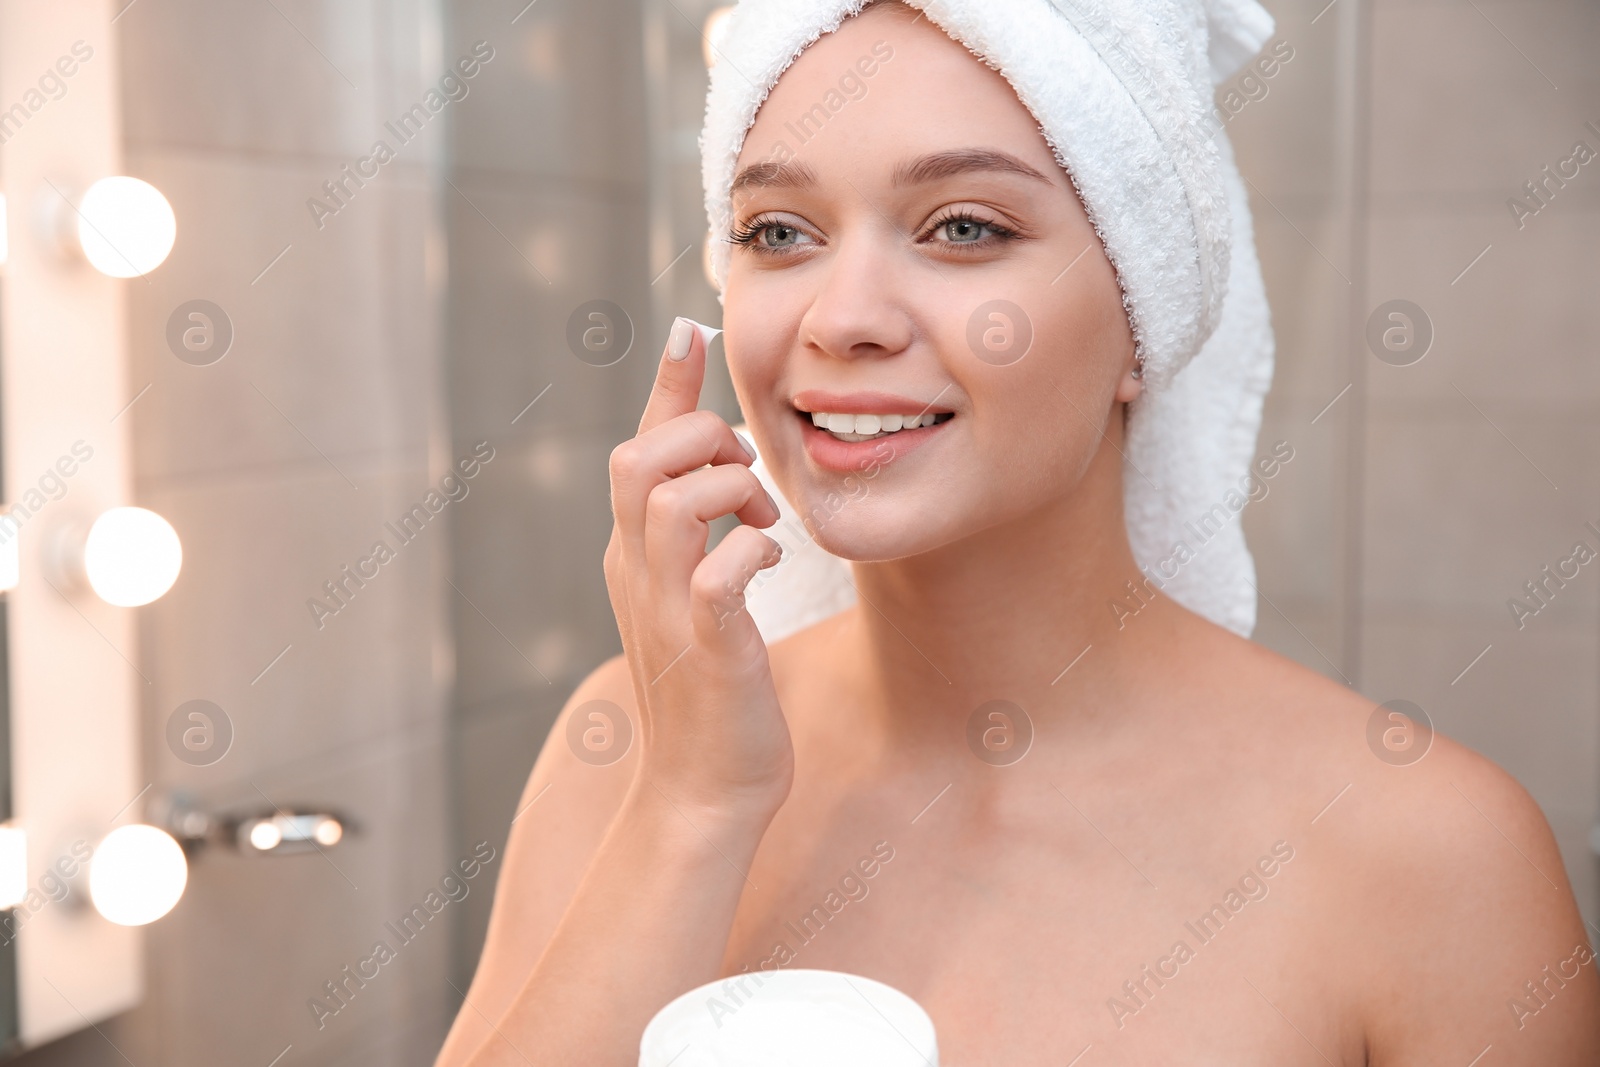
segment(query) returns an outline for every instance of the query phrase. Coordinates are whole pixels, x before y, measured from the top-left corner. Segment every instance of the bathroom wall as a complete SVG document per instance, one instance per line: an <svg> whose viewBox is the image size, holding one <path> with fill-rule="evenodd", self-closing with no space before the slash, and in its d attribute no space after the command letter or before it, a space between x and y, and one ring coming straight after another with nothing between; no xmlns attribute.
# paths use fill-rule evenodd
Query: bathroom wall
<svg viewBox="0 0 1600 1067"><path fill-rule="evenodd" d="M442 15L429 1L218 5L196 0L143 0L122 10L103 32L122 49L125 170L163 190L178 216L178 241L169 261L145 280L129 281L132 406L137 501L166 515L184 537L185 569L170 594L138 615L148 813L178 790L222 813L308 805L348 815L354 833L324 854L251 858L216 850L195 857L181 905L149 929L146 998L138 1009L22 1057L27 1064L325 1063L429 1063L455 1007L446 967L454 940L448 911L404 946L372 982L347 985L346 1006L320 1019L307 1003L364 956L458 859L449 779L451 666L450 529L438 519L403 546L384 528L436 486L455 456L447 422L442 343L446 277L441 130L424 128L368 181L335 201L321 186L371 151L374 142L447 68ZM181 763L164 742L167 718L180 703L202 697L222 707L236 734L227 755L207 767ZM209 367L181 361L165 340L169 315L195 298L218 304L233 326L232 348ZM323 589L385 537L398 556L320 620L307 603L338 604ZM313 198L337 213L313 213Z"/></svg>
<svg viewBox="0 0 1600 1067"><path fill-rule="evenodd" d="M1498 761L1530 790L1553 825L1581 907L1590 922L1600 921L1600 878L1588 835L1600 809L1599 570L1589 565L1564 584L1547 583L1544 607L1524 589L1584 543L1600 551L1600 482L1600 329L1590 309L1600 236L1600 164L1588 164L1563 184L1548 183L1543 208L1523 186L1572 156L1575 141L1599 149L1600 94L1600 20L1584 1L1388 0L1365 5L1339 0L1334 5L1267 2L1295 58L1253 90L1228 127L1254 187L1252 201L1279 345L1277 380L1268 402L1262 441L1289 440L1297 454L1267 498L1246 511L1246 528L1261 570L1260 640L1381 702L1404 698L1423 708L1437 729ZM1368 318L1394 299L1419 306L1433 333L1432 347L1378 357L1366 337ZM1509 198L1540 209L1516 217ZM1513 612L1512 597L1538 612ZM1530 894L1544 885L1530 870Z"/></svg>
<svg viewBox="0 0 1600 1067"><path fill-rule="evenodd" d="M458 850L485 839L502 846L523 785L551 722L581 677L620 649L600 563L610 529L608 458L613 445L634 432L674 310L656 310L650 281L667 262L652 269L641 12L634 2L550 0L526 7L476 0L447 5L447 34L456 53L480 38L494 42L497 59L452 129L449 181L444 202L450 271L445 340L452 447L459 455L488 440L496 452L455 518L453 576L447 608L456 643L452 762L459 808L453 839ZM487 892L468 898L454 980L464 991L475 967L491 898ZM608 330L609 351L594 353L570 340L574 331ZM676 269L698 270L698 258L690 255Z"/></svg>

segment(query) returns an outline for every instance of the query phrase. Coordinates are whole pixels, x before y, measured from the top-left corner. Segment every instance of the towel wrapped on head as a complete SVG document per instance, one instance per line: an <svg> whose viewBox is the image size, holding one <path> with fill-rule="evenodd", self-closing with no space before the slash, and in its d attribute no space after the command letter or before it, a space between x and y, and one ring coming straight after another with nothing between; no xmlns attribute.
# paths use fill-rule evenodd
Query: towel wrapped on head
<svg viewBox="0 0 1600 1067"><path fill-rule="evenodd" d="M1132 550L1149 583L1188 608L1248 637L1257 616L1254 568L1234 506L1249 481L1264 396L1272 378L1273 340L1244 186L1212 108L1213 87L1234 74L1273 35L1274 21L1255 0L903 0L1005 77L1034 117L1074 185L1116 271L1142 371L1145 393L1129 406L1124 473L1125 514ZM745 136L777 79L807 46L862 9L865 0L739 0L716 43L717 52L700 142L707 211L714 239L728 233L732 211L729 191ZM768 641L818 620L854 598L845 563L811 543L793 547L801 549L765 583L751 585L747 605ZM713 239L710 266L719 284L726 278L731 246ZM755 468L790 516L792 512L760 462Z"/></svg>

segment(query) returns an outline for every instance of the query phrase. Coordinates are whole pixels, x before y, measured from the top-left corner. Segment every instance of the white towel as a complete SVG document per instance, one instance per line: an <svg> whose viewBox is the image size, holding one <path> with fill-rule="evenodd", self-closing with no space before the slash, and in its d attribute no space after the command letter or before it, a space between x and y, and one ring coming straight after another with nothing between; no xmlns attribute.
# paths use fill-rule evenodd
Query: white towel
<svg viewBox="0 0 1600 1067"><path fill-rule="evenodd" d="M1271 16L1251 0L904 0L1006 77L1035 118L1077 189L1118 274L1143 371L1144 394L1130 406L1124 478L1127 526L1134 556L1152 583L1183 605L1248 637L1257 617L1254 568L1234 506L1248 477L1273 360L1273 340L1244 188L1225 135L1213 119L1212 90L1259 50L1274 31ZM864 0L740 0L715 43L721 60L714 65L700 145L715 278L725 279L729 259L730 187L745 134L778 77L809 44L861 10ZM769 641L848 605L854 597L847 565L813 544L749 593L751 613ZM756 469L775 497L783 497L759 463Z"/></svg>

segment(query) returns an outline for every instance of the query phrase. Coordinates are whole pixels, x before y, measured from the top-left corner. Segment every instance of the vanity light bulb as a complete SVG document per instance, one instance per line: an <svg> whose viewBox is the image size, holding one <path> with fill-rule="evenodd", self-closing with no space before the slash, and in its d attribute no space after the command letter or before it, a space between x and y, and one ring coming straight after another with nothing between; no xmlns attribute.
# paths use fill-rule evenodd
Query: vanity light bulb
<svg viewBox="0 0 1600 1067"><path fill-rule="evenodd" d="M16 588L20 580L20 543L18 526L15 520L8 515L0 515L0 593L8 592Z"/></svg>
<svg viewBox="0 0 1600 1067"><path fill-rule="evenodd" d="M26 836L21 828L10 825L0 826L0 909L15 907L22 903L27 893Z"/></svg>
<svg viewBox="0 0 1600 1067"><path fill-rule="evenodd" d="M127 176L102 178L89 187L78 206L77 235L85 256L96 269L109 276L119 278L135 277L149 273L166 259L175 242L176 222L172 208L161 192L147 182Z"/></svg>
<svg viewBox="0 0 1600 1067"><path fill-rule="evenodd" d="M726 20L733 10L733 6L719 6L710 12L703 25L702 36L702 51L705 64L708 69L715 64L718 50L726 34Z"/></svg>
<svg viewBox="0 0 1600 1067"><path fill-rule="evenodd" d="M150 603L170 589L182 568L182 549L180 540L172 525L155 512L136 507L118 507L102 513L90 529L83 551L84 570L95 593L109 604L132 608Z"/></svg>
<svg viewBox="0 0 1600 1067"><path fill-rule="evenodd" d="M108 921L125 926L138 926L150 923L167 914L180 899L187 882L187 862L181 847L171 836L156 827L136 824L116 828L101 841L90 862L89 893L95 907Z"/></svg>
<svg viewBox="0 0 1600 1067"><path fill-rule="evenodd" d="M257 823L250 829L249 836L250 845L258 850L267 851L277 847L281 842L283 836L281 830L273 821L266 820Z"/></svg>
<svg viewBox="0 0 1600 1067"><path fill-rule="evenodd" d="M319 845L330 847L336 844L342 839L344 831L340 822L332 818L324 818L318 822L313 833L314 838Z"/></svg>

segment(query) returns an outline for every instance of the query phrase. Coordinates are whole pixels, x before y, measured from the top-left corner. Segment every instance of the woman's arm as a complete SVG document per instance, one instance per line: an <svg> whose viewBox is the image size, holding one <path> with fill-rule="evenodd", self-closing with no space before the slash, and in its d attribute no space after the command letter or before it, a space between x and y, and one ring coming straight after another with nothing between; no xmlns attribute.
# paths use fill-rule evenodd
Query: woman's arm
<svg viewBox="0 0 1600 1067"><path fill-rule="evenodd" d="M520 931L524 956L491 942L461 1015L476 1014L480 1022L466 1025L459 1016L438 1062L443 1067L509 1064L634 1064L645 1022L674 995L716 977L753 856L792 779L793 754L761 636L743 608L743 588L759 570L778 562L778 545L754 528L776 522L777 509L748 468L754 457L720 417L695 410L704 369L704 345L690 323L679 320L637 435L612 454L612 503L616 520L605 563L607 585L619 625L632 701L619 700L617 668L591 686L637 716L638 762L616 812L547 941L539 945L538 929L552 912L549 889L532 916L521 905L526 868L545 881L536 849L515 848L498 890L491 938ZM554 790L583 776L576 757L560 755L560 737L543 752L528 789ZM744 521L707 554L710 520L732 513ZM569 861L578 850L573 837L545 829L529 837L549 836ZM580 688L562 719L590 697ZM536 818L550 821L562 805L552 805ZM542 804L547 798L536 792L522 803ZM548 759L550 782L538 782Z"/></svg>
<svg viewBox="0 0 1600 1067"><path fill-rule="evenodd" d="M554 722L514 808L482 951L470 986L462 993L465 999L437 1061L438 1067L459 1067L494 1032L493 1027L508 1010L555 931L627 793L638 767L638 737L614 763L602 764L582 762L563 740L574 709L595 699L615 703L635 726L638 722L626 660L619 655L600 665L577 687Z"/></svg>

